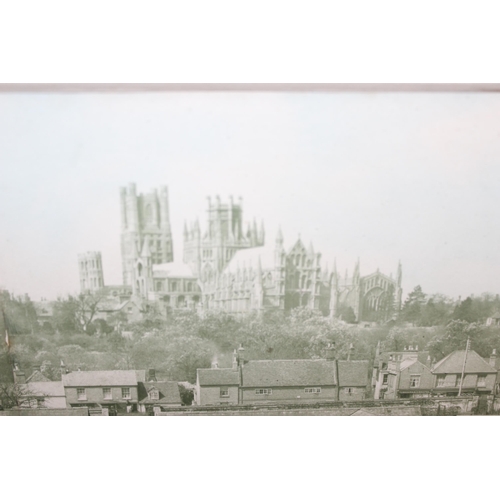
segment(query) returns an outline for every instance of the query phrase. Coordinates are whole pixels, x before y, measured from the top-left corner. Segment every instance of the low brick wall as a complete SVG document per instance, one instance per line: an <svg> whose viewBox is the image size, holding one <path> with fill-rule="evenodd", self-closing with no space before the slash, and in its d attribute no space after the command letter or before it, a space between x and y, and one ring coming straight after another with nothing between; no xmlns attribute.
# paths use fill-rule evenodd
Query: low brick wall
<svg viewBox="0 0 500 500"><path fill-rule="evenodd" d="M0 411L0 416L88 416L88 408L74 408L72 409L12 409L8 410Z"/></svg>
<svg viewBox="0 0 500 500"><path fill-rule="evenodd" d="M160 416L294 416L355 416L359 415L374 416L434 416L469 415L477 413L478 397L465 397L463 398L435 398L412 400L370 400L347 402L327 402L301 405L293 404L214 406L195 406L167 409L155 415Z"/></svg>

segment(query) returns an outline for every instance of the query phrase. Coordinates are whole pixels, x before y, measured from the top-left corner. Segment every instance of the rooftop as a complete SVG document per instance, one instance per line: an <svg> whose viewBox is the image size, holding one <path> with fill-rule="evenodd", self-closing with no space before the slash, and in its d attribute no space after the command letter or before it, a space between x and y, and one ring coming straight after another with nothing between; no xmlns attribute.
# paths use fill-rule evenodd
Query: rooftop
<svg viewBox="0 0 500 500"><path fill-rule="evenodd" d="M458 350L453 352L435 364L435 365L432 371L436 374L454 374L462 372L465 354L465 350ZM470 350L467 355L467 359L465 369L465 373L496 373L497 371L494 367L490 366L489 363L480 356L475 351Z"/></svg>
<svg viewBox="0 0 500 500"><path fill-rule="evenodd" d="M336 385L335 368L334 362L321 359L314 360L304 359L298 360L260 360L250 361L243 366L243 372L242 383L243 387L268 387L313 386L329 386Z"/></svg>
<svg viewBox="0 0 500 500"><path fill-rule="evenodd" d="M41 382L30 382L26 384L27 390L35 395L53 397L64 397L65 393L63 383L60 381L45 381Z"/></svg>
<svg viewBox="0 0 500 500"><path fill-rule="evenodd" d="M186 264L179 261L174 261L176 262L165 263L153 265L153 273L155 277L162 277L167 278L172 277L183 278L195 278L191 268Z"/></svg>
<svg viewBox="0 0 500 500"><path fill-rule="evenodd" d="M90 387L113 386L135 386L138 382L136 370L112 370L110 371L79 371L67 373L62 376L62 382L65 387Z"/></svg>
<svg viewBox="0 0 500 500"><path fill-rule="evenodd" d="M350 361L338 360L339 384L340 387L356 386L365 387L368 383L368 378L369 362L366 360L358 360Z"/></svg>
<svg viewBox="0 0 500 500"><path fill-rule="evenodd" d="M225 269L224 273L236 273L238 269L251 268L257 270L259 258L260 260L261 269L275 269L275 248L274 243L259 247L238 250Z"/></svg>
<svg viewBox="0 0 500 500"><path fill-rule="evenodd" d="M208 369L198 369L197 374L200 386L239 385L239 375L237 370L230 368L212 368Z"/></svg>
<svg viewBox="0 0 500 500"><path fill-rule="evenodd" d="M165 404L176 404L181 405L181 401L179 389L177 382L169 381L171 382L140 382L138 388L138 398L140 403ZM151 400L148 395L150 390L156 388L159 392L159 400Z"/></svg>

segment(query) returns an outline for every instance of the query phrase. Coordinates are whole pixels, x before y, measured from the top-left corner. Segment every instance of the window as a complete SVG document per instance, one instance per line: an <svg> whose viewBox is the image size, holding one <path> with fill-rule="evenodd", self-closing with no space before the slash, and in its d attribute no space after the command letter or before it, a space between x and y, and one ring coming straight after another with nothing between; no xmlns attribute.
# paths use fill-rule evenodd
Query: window
<svg viewBox="0 0 500 500"><path fill-rule="evenodd" d="M256 395L271 395L272 393L272 389L256 389L255 392Z"/></svg>
<svg viewBox="0 0 500 500"><path fill-rule="evenodd" d="M163 283L161 281L157 281L156 284L156 291L160 292L163 291Z"/></svg>
<svg viewBox="0 0 500 500"><path fill-rule="evenodd" d="M87 400L86 391L86 389L84 388L77 388L77 399L80 400Z"/></svg>
<svg viewBox="0 0 500 500"><path fill-rule="evenodd" d="M159 392L156 388L152 388L149 392L149 394L148 395L150 400L158 400L159 398Z"/></svg>
<svg viewBox="0 0 500 500"><path fill-rule="evenodd" d="M227 387L221 387L220 390L220 397L229 397L229 391Z"/></svg>
<svg viewBox="0 0 500 500"><path fill-rule="evenodd" d="M383 377L383 384L387 384L388 382L388 374L384 374Z"/></svg>
<svg viewBox="0 0 500 500"><path fill-rule="evenodd" d="M410 377L410 387L413 388L418 388L420 385L420 375L413 375L411 376Z"/></svg>
<svg viewBox="0 0 500 500"><path fill-rule="evenodd" d="M477 379L477 387L486 387L486 376L482 375L479 375Z"/></svg>
<svg viewBox="0 0 500 500"><path fill-rule="evenodd" d="M309 388L304 388L304 392L307 393L321 393L321 388L319 387L307 387Z"/></svg>
<svg viewBox="0 0 500 500"><path fill-rule="evenodd" d="M112 395L111 388L103 388L103 399L108 400L112 399Z"/></svg>
<svg viewBox="0 0 500 500"><path fill-rule="evenodd" d="M170 288L172 292L176 292L177 290L177 282L173 281L175 282L171 282L170 287Z"/></svg>
<svg viewBox="0 0 500 500"><path fill-rule="evenodd" d="M445 385L445 375L438 375L437 380L437 387L444 387Z"/></svg>
<svg viewBox="0 0 500 500"><path fill-rule="evenodd" d="M130 390L130 388L122 388L122 399L131 399Z"/></svg>

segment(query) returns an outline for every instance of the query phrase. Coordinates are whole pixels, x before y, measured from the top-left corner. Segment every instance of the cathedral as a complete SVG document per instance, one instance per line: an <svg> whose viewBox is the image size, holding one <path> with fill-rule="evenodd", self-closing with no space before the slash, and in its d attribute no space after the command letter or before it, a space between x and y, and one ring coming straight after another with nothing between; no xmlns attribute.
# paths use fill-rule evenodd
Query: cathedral
<svg viewBox="0 0 500 500"><path fill-rule="evenodd" d="M341 277L335 267L330 271L321 263L321 254L310 244L306 246L299 237L287 247L280 228L267 243L263 222L259 225L254 221L245 225L241 197L236 203L231 196L226 204L217 196L214 200L208 198L206 226L202 228L198 219L183 228L183 259L174 259L169 216L168 193L166 186L147 194L137 194L135 184L120 190L122 225L121 244L123 279L123 287L129 289L131 297L157 305L166 312L188 307L199 312L218 310L237 315L274 310L288 311L299 306L320 311L324 316L337 317L350 322L381 322L389 320L401 308L402 290L402 269L399 263L395 279L378 271L361 277L359 258L351 276ZM80 255L80 278L82 291L94 290L104 285L100 252Z"/></svg>

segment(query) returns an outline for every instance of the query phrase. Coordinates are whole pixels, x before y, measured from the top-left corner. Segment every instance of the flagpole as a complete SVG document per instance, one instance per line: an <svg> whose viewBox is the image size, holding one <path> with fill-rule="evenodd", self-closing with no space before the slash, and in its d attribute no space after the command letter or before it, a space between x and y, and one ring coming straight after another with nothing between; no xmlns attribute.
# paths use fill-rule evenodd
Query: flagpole
<svg viewBox="0 0 500 500"><path fill-rule="evenodd" d="M467 340L462 370L460 383L458 397L462 396L461 395L464 377L465 373L466 363L468 352L470 348L470 339L468 336Z"/></svg>

